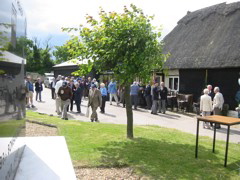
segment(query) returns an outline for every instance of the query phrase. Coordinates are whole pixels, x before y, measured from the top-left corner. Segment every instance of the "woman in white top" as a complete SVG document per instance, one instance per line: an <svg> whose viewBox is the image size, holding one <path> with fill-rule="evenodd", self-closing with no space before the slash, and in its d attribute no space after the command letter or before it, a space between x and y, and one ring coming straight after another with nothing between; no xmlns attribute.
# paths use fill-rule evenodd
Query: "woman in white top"
<svg viewBox="0 0 240 180"><path fill-rule="evenodd" d="M202 111L202 116L210 116L210 115L212 111L213 110L211 97L207 94L209 94L209 90L208 89L204 89L203 93L205 94L201 96L200 101L200 111ZM203 128L210 128L209 124L208 122L204 122L203 124Z"/></svg>

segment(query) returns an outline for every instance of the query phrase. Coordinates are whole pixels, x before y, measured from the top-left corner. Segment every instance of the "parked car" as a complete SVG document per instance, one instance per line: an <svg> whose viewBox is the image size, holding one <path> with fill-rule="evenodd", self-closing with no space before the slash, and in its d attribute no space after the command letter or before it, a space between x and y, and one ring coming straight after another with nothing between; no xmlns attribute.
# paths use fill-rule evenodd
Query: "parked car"
<svg viewBox="0 0 240 180"><path fill-rule="evenodd" d="M50 88L50 85L53 80L54 77L45 77L44 82L45 89L46 88Z"/></svg>

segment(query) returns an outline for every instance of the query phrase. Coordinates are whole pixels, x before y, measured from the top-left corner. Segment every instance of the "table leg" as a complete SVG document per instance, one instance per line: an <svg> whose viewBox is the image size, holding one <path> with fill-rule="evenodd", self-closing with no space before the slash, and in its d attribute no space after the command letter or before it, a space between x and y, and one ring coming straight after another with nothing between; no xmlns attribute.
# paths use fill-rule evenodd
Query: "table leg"
<svg viewBox="0 0 240 180"><path fill-rule="evenodd" d="M199 120L197 120L197 124L196 137L196 145L195 149L196 147L195 152L195 158L198 158L198 145L199 131Z"/></svg>
<svg viewBox="0 0 240 180"><path fill-rule="evenodd" d="M214 125L214 131L213 144L213 148L212 152L214 153L215 151L215 146L216 132L216 125Z"/></svg>
<svg viewBox="0 0 240 180"><path fill-rule="evenodd" d="M226 147L225 156L225 160L224 167L228 166L227 165L228 152L229 140L230 127L228 124L227 135Z"/></svg>

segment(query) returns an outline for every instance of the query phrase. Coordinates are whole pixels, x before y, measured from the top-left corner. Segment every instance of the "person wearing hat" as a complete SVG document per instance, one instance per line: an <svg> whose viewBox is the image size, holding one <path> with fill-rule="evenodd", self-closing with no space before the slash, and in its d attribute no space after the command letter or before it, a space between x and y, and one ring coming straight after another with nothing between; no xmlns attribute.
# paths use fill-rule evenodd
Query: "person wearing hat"
<svg viewBox="0 0 240 180"><path fill-rule="evenodd" d="M62 116L61 118L67 120L68 120L67 111L67 107L69 106L70 102L70 100L72 97L73 96L71 88L69 87L66 81L64 81L58 91L58 96L59 96L61 100L61 104Z"/></svg>
<svg viewBox="0 0 240 180"><path fill-rule="evenodd" d="M97 108L100 107L101 107L102 101L102 96L100 90L98 90L96 84L92 84L89 93L88 99L89 99L88 103L88 107L91 106L92 110L91 118L90 116L92 122L94 121L98 122Z"/></svg>

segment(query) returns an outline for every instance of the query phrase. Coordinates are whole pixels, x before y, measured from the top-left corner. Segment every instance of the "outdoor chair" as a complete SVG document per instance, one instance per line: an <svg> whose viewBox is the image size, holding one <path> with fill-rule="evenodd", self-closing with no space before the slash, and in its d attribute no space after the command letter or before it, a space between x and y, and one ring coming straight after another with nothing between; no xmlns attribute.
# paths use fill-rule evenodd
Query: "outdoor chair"
<svg viewBox="0 0 240 180"><path fill-rule="evenodd" d="M190 112L191 106L192 108L193 99L193 95L191 94L177 94L177 98L178 108L183 111Z"/></svg>

